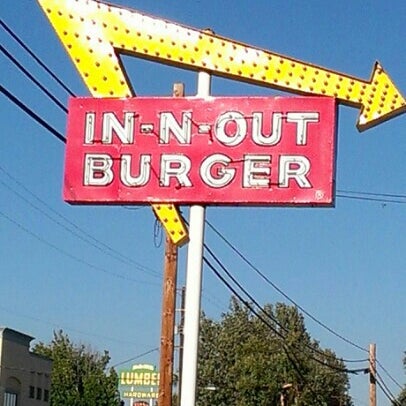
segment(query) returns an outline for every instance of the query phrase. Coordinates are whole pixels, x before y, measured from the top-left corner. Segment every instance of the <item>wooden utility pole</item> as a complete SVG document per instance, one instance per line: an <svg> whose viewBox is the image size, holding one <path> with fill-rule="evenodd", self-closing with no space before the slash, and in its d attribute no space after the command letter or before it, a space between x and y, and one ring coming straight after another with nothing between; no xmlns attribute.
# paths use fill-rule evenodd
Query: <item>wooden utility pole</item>
<svg viewBox="0 0 406 406"><path fill-rule="evenodd" d="M160 352L160 379L158 401L158 406L171 406L172 400L173 366L174 340L175 313L176 297L177 261L177 247L167 235L165 241L165 252L164 275L163 291L162 310L161 335ZM173 97L184 97L184 85L181 83L175 83L173 87Z"/></svg>
<svg viewBox="0 0 406 406"><path fill-rule="evenodd" d="M369 349L369 370L370 374L369 393L369 406L376 406L376 344L370 344Z"/></svg>
<svg viewBox="0 0 406 406"><path fill-rule="evenodd" d="M180 312L179 335L179 369L178 388L178 392L179 404L180 406L180 401L182 389L182 378L183 372L182 368L183 362L183 357L184 335L184 331L183 333L184 325L185 300L186 293L186 289L184 285L181 290L181 305Z"/></svg>

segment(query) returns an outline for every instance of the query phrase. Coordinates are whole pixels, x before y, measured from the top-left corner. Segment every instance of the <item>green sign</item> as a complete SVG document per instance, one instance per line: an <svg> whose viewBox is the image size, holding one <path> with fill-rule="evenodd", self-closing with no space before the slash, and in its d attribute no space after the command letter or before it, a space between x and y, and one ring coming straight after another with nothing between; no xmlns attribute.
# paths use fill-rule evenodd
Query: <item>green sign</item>
<svg viewBox="0 0 406 406"><path fill-rule="evenodd" d="M123 370L119 371L119 387L122 398L151 399L158 399L158 391L160 375L156 370L155 366L147 364L136 364L129 370Z"/></svg>

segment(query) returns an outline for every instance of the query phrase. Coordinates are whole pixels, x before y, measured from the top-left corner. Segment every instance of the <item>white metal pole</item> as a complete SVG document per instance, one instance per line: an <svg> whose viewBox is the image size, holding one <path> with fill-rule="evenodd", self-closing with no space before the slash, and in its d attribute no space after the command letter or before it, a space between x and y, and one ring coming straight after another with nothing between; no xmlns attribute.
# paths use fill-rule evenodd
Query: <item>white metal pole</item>
<svg viewBox="0 0 406 406"><path fill-rule="evenodd" d="M204 230L205 216L205 207L198 205L193 205L190 209L189 234L189 240L187 260L186 281L185 315L184 330L184 342L182 372L182 377L181 406L195 406L197 371L197 360L200 314L201 290L203 255ZM198 77L198 83L197 96L202 97L209 96L211 89L211 75L205 72L199 72Z"/></svg>

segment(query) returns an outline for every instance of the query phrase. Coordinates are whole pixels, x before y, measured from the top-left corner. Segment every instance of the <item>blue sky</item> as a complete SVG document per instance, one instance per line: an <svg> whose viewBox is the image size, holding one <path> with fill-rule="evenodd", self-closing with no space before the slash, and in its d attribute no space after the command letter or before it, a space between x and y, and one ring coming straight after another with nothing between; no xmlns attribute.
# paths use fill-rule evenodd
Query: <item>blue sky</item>
<svg viewBox="0 0 406 406"><path fill-rule="evenodd" d="M62 201L64 145L1 94L0 181L0 324L25 332L45 342L51 341L53 329L63 328L74 340L85 342L100 350L109 349L114 365L159 346L162 281L163 247L160 234L156 235L155 219L149 206L128 207L70 206ZM377 359L399 384L405 381L402 359L406 346L406 237L406 183L404 178L406 115L399 116L361 134L356 129L357 109L340 106L338 120L337 172L337 198L335 208L207 208L207 219L281 289L314 316L348 339L366 348L371 341L377 343ZM236 1L232 3L214 0L181 2L140 0L115 3L196 28L211 28L219 35L367 80L377 59L402 93L406 95L406 3L402 1L346 1L342 2L310 1ZM78 95L85 96L89 94L38 4L31 0L5 0L0 3L1 19ZM123 60L136 92L141 96L169 96L174 82L185 82L187 96L196 93L196 73L124 56ZM65 133L66 115L25 77L3 55L0 59L1 84L60 132ZM236 257L208 227L205 240L260 304L286 300ZM227 309L230 293L209 270L204 269L202 309L215 319ZM1 44L66 105L68 95L1 29ZM366 358L367 354L342 341L312 321L306 318L310 334L345 359ZM272 96L276 91L213 77L212 95ZM351 377L351 393L356 405L367 405L368 380L366 375ZM179 267L179 287L184 283L187 248L181 248ZM401 390L382 369L377 370L394 395ZM379 194L382 201L366 200L375 196L363 194L361 199L349 199L350 191ZM157 363L158 353L153 352L139 361ZM390 404L384 395L379 391L380 404ZM400 196L393 200L384 194Z"/></svg>

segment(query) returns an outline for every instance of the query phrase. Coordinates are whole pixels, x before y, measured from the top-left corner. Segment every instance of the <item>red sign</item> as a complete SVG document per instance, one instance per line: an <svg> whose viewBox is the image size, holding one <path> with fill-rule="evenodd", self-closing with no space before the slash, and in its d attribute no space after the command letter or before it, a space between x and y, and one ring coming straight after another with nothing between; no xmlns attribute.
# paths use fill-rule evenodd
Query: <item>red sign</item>
<svg viewBox="0 0 406 406"><path fill-rule="evenodd" d="M117 99L77 98L69 102L68 132L65 167L64 200L73 203L92 203L117 204L170 202L184 204L193 203L223 205L332 205L334 188L336 121L336 103L333 98L323 97L290 98L248 97L209 97L205 98L139 98Z"/></svg>

